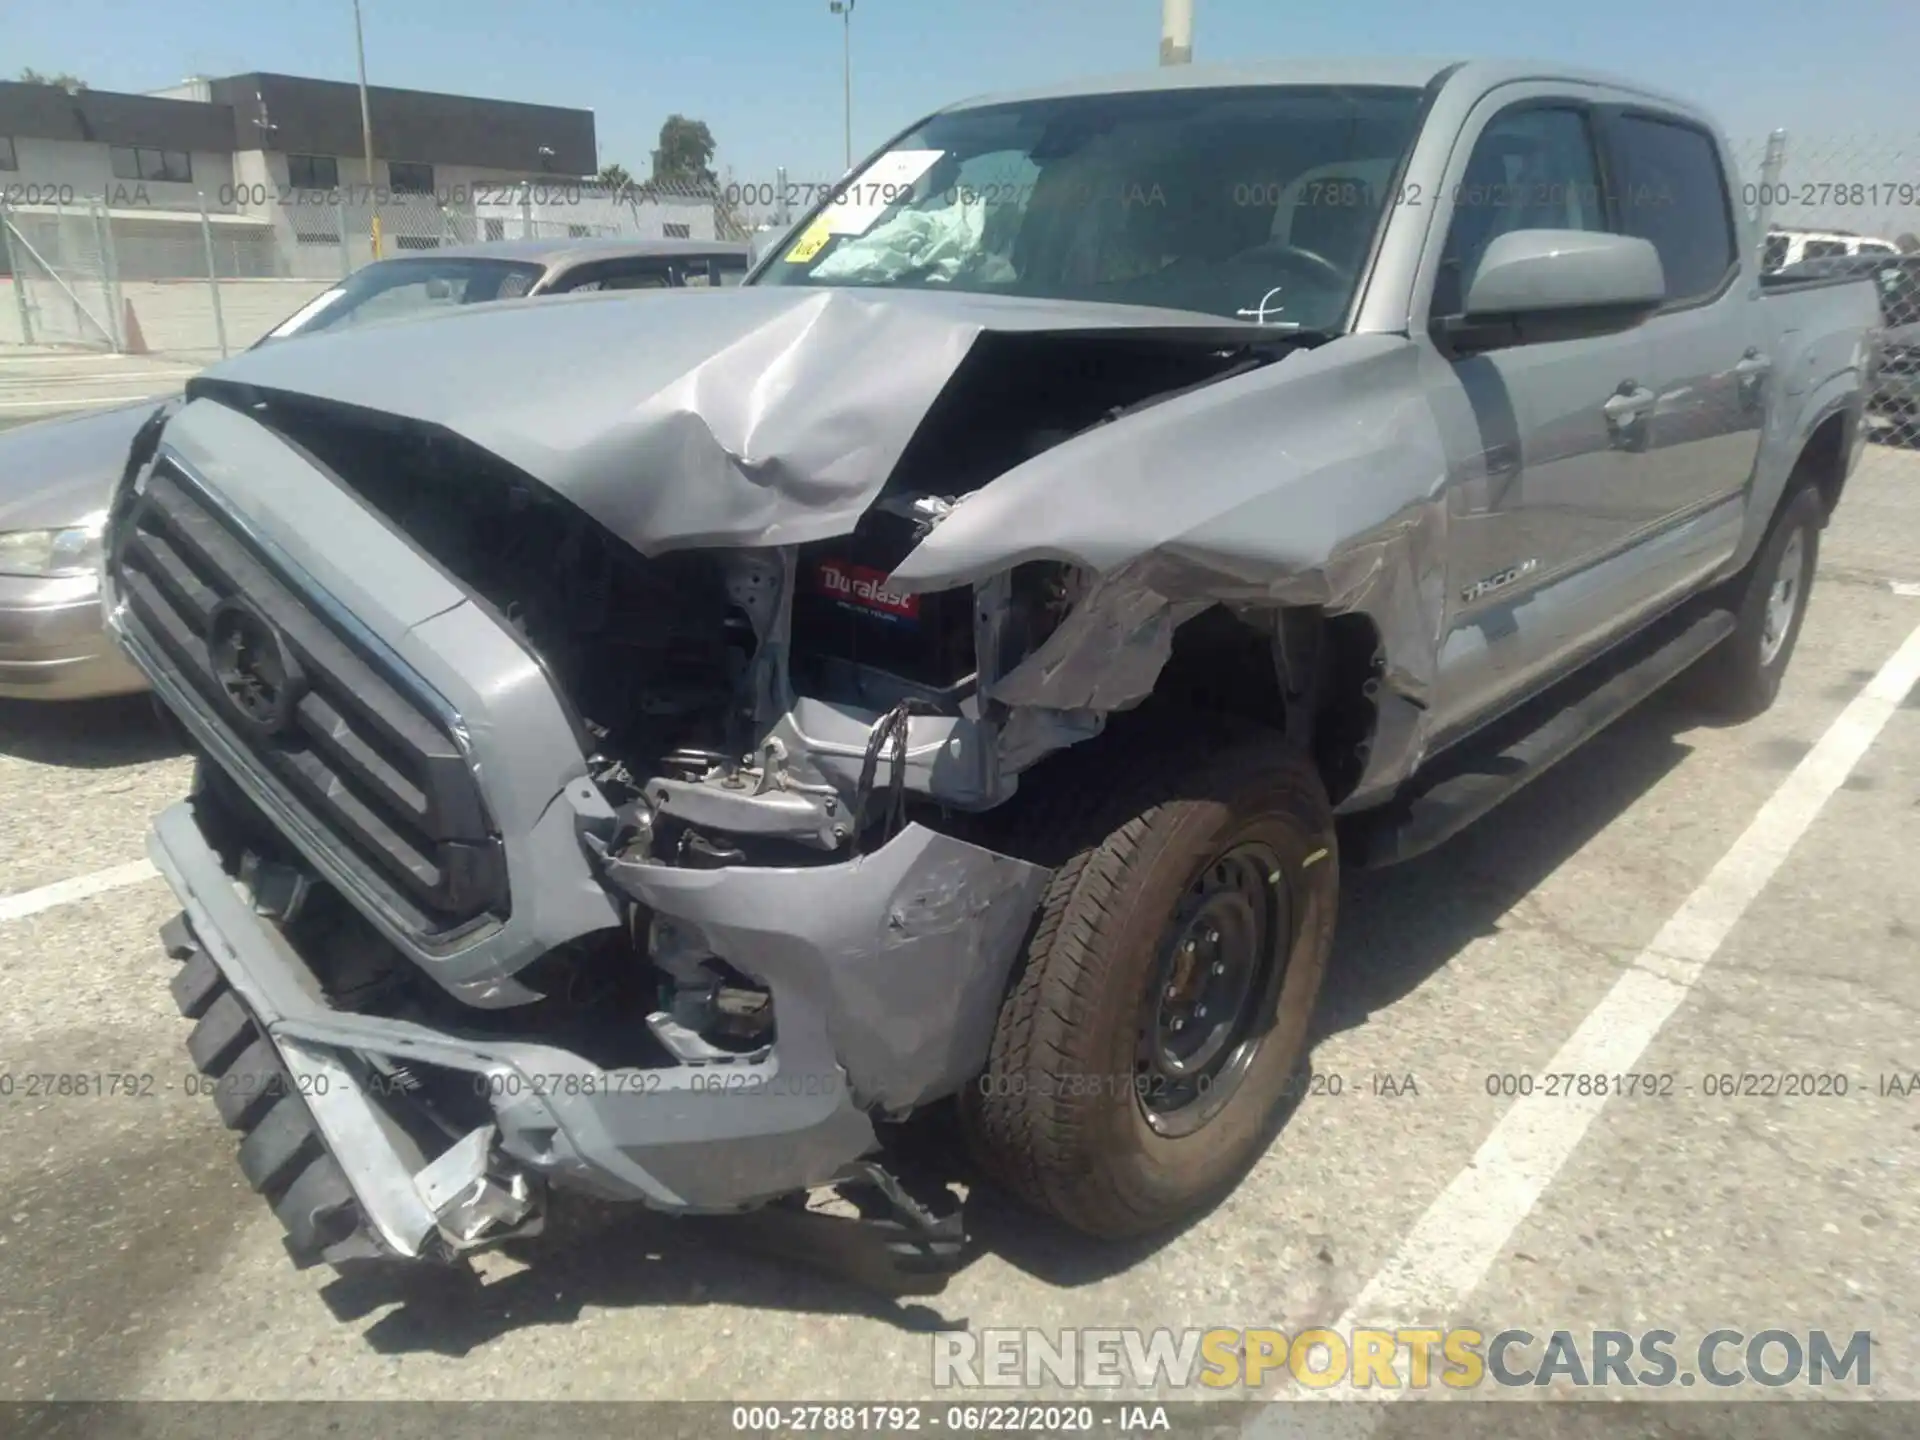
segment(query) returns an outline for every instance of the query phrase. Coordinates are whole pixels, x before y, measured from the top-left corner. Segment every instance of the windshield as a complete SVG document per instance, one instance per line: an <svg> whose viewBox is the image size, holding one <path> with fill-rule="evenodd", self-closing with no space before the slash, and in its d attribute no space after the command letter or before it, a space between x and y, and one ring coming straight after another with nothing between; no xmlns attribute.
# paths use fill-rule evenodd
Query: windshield
<svg viewBox="0 0 1920 1440"><path fill-rule="evenodd" d="M543 273L543 267L535 263L485 258L446 256L384 260L365 266L314 299L266 335L261 343L293 335L402 317L461 305L514 298L527 294Z"/></svg>
<svg viewBox="0 0 1920 1440"><path fill-rule="evenodd" d="M1317 330L1338 326L1356 287L1400 160L1415 131L1420 93L1400 88L1268 87L1083 96L981 107L933 116L871 162L756 275L753 284L931 288L1180 308Z"/></svg>

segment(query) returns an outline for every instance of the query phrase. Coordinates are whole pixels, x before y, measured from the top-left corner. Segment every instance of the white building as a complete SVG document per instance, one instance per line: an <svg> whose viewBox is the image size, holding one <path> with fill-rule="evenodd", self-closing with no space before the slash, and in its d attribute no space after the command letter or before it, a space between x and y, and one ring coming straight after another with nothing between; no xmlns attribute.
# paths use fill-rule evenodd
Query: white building
<svg viewBox="0 0 1920 1440"><path fill-rule="evenodd" d="M598 233L595 219L569 213L568 197L581 202L580 180L598 169L592 111L378 87L368 90L374 155L371 175L365 163L358 90L350 84L263 73L190 81L151 96L0 82L0 185L19 245L33 245L36 234L64 246L86 246L88 227L109 221L115 263L122 279L151 279L206 274L207 233L212 233L216 269L227 276L334 276L370 258L373 219L380 217L385 254L472 238L482 213L496 214L528 185L544 188L541 219ZM86 213L104 199L104 216Z"/></svg>

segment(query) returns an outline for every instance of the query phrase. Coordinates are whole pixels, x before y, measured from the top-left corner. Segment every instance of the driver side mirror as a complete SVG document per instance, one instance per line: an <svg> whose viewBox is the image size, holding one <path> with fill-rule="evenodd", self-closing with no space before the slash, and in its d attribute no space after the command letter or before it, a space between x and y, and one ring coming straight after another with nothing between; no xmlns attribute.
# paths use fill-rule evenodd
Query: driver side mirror
<svg viewBox="0 0 1920 1440"><path fill-rule="evenodd" d="M450 297L452 293L452 287L450 281L444 277L434 277L427 281L424 288L426 297L431 300L444 300Z"/></svg>
<svg viewBox="0 0 1920 1440"><path fill-rule="evenodd" d="M1467 286L1463 314L1435 318L1434 339L1451 354L1476 353L1506 346L1599 336L1630 329L1665 302L1667 289L1658 250L1645 239L1599 232L1530 229L1510 231L1489 243Z"/></svg>

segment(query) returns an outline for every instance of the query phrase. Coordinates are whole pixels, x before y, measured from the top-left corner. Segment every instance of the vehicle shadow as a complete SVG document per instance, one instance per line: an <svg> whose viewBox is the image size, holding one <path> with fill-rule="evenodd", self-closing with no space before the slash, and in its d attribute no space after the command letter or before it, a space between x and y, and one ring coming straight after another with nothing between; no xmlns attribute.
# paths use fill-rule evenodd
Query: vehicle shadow
<svg viewBox="0 0 1920 1440"><path fill-rule="evenodd" d="M734 1305L772 1311L860 1315L918 1332L965 1326L965 1319L945 1314L936 1297L889 1292L884 1279L851 1277L828 1255L765 1242L752 1217L677 1221L620 1207L576 1205L558 1212L546 1235L514 1247L527 1268L488 1284L414 1267L336 1279L322 1294L342 1320L357 1320L398 1299L400 1305L369 1325L364 1338L379 1351L461 1354L522 1326L569 1323L586 1307ZM1595 836L1690 753L1675 735L1701 722L1682 698L1663 691L1585 745L1579 762L1558 766L1442 848L1392 870L1347 873L1339 932L1312 1043L1367 1022L1438 972L1473 941L1493 932L1511 906ZM943 1106L905 1126L889 1155L900 1172L963 1187L970 1257L988 1254L1047 1284L1068 1289L1093 1284L1136 1266L1190 1227L1119 1243L1098 1242L1022 1208L981 1178L969 1164L952 1106ZM1275 1118L1276 1137L1291 1113Z"/></svg>
<svg viewBox="0 0 1920 1440"><path fill-rule="evenodd" d="M1662 690L1584 744L1576 757L1558 765L1441 847L1396 867L1344 874L1340 932L1315 1023L1315 1043L1364 1023L1415 989L1474 941L1495 932L1500 918L1692 753L1676 734L1708 724L1708 718L1675 687Z"/></svg>
<svg viewBox="0 0 1920 1440"><path fill-rule="evenodd" d="M586 1308L739 1306L758 1311L863 1316L919 1333L966 1328L965 1318L950 1318L922 1300L809 1267L804 1254L770 1254L754 1216L675 1219L629 1206L612 1206L564 1198L555 1205L545 1234L510 1246L511 1256L526 1268L485 1283L469 1271L435 1267L367 1265L342 1273L322 1288L321 1297L337 1319L352 1324L390 1305L362 1334L369 1346L382 1354L429 1353L458 1357L523 1327L573 1324Z"/></svg>
<svg viewBox="0 0 1920 1440"><path fill-rule="evenodd" d="M40 764L82 769L109 769L170 758L186 752L180 737L160 715L149 695L140 694L92 700L45 702L0 699L0 754Z"/></svg>
<svg viewBox="0 0 1920 1440"><path fill-rule="evenodd" d="M1336 940L1312 1030L1305 1070L1312 1067L1311 1049L1344 1030L1360 1027L1408 995L1476 940L1495 932L1503 915L1685 759L1691 750L1675 736L1703 724L1703 717L1676 686L1661 691L1583 745L1578 760L1556 766L1440 848L1403 864L1378 871L1346 870ZM1207 1217L1203 1214L1180 1228L1119 1245L1102 1243L1033 1216L988 1188L977 1211L969 1204L969 1230L983 1248L1048 1284L1066 1287L1092 1284L1132 1267ZM1301 1103L1299 1094L1275 1119L1270 1136L1277 1138Z"/></svg>

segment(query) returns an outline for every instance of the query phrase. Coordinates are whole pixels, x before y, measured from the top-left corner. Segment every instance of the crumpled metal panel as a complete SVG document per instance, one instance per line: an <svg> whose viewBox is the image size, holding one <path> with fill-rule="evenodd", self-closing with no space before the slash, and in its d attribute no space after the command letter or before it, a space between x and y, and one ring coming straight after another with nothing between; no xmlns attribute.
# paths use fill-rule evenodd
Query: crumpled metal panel
<svg viewBox="0 0 1920 1440"><path fill-rule="evenodd" d="M671 291L557 298L465 308L440 316L312 337L295 346L266 346L206 371L196 384L229 383L305 394L441 426L504 458L569 499L644 554L701 546L798 544L846 533L877 496L923 417L982 331L1218 334L1224 344L1264 338L1258 326L1188 312L936 292L750 287L716 293Z"/></svg>
<svg viewBox="0 0 1920 1440"><path fill-rule="evenodd" d="M973 582L1028 560L1075 563L1096 576L1087 593L1049 640L992 686L994 698L1013 705L1121 709L1150 693L1180 623L1211 603L1362 611L1379 627L1388 659L1386 686L1417 708L1429 702L1445 612L1446 450L1421 385L1417 347L1403 336L1365 335L1342 338L1119 419L1027 461L963 500L893 573L893 583L923 592Z"/></svg>
<svg viewBox="0 0 1920 1440"><path fill-rule="evenodd" d="M725 293L587 297L485 307L253 352L207 373L212 379L301 392L440 425L505 458L564 495L645 554L694 546L790 545L847 533L877 497L933 402L984 331L1166 335L1225 346L1280 339L1271 329L1184 312L931 291L751 287ZM1037 653L991 683L992 698L1011 706L1095 713L1125 708L1150 694L1181 622L1213 603L1365 612L1377 625L1388 660L1381 721L1397 748L1375 752L1369 773L1393 779L1417 758L1425 730L1417 714L1388 717L1386 708L1428 706L1444 616L1446 448L1427 398L1418 345L1401 334L1345 335L1135 411L1053 447L965 496L893 574L894 584L921 592L977 582L1027 560L1067 560L1089 574L1090 591Z"/></svg>
<svg viewBox="0 0 1920 1440"><path fill-rule="evenodd" d="M894 1113L953 1092L981 1070L1009 974L1050 873L1047 869L912 824L874 853L840 864L801 868L738 867L707 871L613 859L606 867L609 879L696 936L712 952L768 986L773 996L778 1052L801 1071L823 1056L838 1057L859 1104Z"/></svg>

